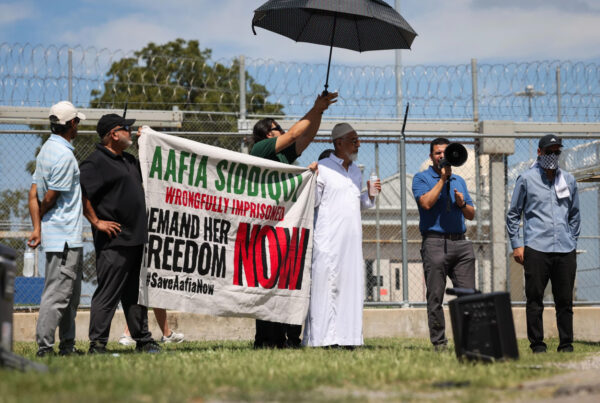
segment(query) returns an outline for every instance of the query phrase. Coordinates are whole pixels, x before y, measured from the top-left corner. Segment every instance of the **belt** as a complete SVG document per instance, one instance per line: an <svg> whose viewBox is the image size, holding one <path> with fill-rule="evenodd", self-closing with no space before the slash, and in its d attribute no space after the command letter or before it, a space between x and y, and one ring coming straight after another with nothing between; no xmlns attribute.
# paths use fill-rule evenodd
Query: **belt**
<svg viewBox="0 0 600 403"><path fill-rule="evenodd" d="M464 233L447 233L431 232L427 232L422 234L423 239L424 238L437 238L453 240L453 241L460 240L465 240L466 238Z"/></svg>

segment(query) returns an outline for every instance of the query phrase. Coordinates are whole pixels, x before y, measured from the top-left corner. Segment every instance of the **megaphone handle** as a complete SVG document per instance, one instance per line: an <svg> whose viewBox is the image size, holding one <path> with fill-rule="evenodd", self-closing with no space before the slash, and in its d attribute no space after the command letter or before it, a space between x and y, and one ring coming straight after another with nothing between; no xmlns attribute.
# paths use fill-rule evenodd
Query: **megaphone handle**
<svg viewBox="0 0 600 403"><path fill-rule="evenodd" d="M449 178L446 182L445 187L446 187L447 203L447 209L446 207L447 212L450 212L451 210L451 205L450 186L450 180Z"/></svg>

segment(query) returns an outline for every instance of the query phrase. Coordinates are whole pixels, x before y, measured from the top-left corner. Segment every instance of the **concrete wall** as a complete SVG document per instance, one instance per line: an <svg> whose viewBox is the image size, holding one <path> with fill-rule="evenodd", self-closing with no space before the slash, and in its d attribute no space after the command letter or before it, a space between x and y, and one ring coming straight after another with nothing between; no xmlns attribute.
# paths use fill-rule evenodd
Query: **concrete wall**
<svg viewBox="0 0 600 403"><path fill-rule="evenodd" d="M246 318L228 318L179 312L169 312L168 320L171 328L183 332L188 340L252 340L255 332L254 320ZM385 337L428 338L427 317L425 308L404 308L400 309L364 309L364 338ZM574 317L575 340L600 341L600 307L576 307ZM38 313L14 313L14 341L35 341L35 329ZM514 307L513 314L518 338L526 338L525 307ZM77 316L77 340L87 340L89 321L89 311L80 311ZM546 308L544 312L545 337L557 337L554 308ZM117 340L122 333L125 323L122 311L118 311L115 316L111 329L110 340ZM151 312L149 322L154 338L160 338L161 333ZM451 328L449 316L446 309L446 320L449 338L451 336Z"/></svg>

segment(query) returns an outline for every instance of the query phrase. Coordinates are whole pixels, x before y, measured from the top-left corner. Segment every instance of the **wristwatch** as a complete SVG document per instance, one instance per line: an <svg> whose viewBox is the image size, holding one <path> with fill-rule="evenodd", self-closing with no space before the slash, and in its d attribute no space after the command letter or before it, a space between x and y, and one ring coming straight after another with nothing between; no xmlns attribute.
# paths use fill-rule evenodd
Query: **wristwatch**
<svg viewBox="0 0 600 403"><path fill-rule="evenodd" d="M467 203L466 200L462 206L460 206L460 209L462 209L466 207L467 205Z"/></svg>

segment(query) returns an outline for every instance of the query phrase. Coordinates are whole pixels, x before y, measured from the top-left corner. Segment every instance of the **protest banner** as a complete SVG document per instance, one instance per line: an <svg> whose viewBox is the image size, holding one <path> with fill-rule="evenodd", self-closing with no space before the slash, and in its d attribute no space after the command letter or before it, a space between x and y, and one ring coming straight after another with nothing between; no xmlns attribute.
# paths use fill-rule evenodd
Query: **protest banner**
<svg viewBox="0 0 600 403"><path fill-rule="evenodd" d="M308 169L264 159L157 132L145 126L139 140L139 154L146 199L149 236L145 251L140 280L140 303L148 306L222 316L240 316L293 324L302 324L307 313L310 291L310 269L312 250L315 175Z"/></svg>

